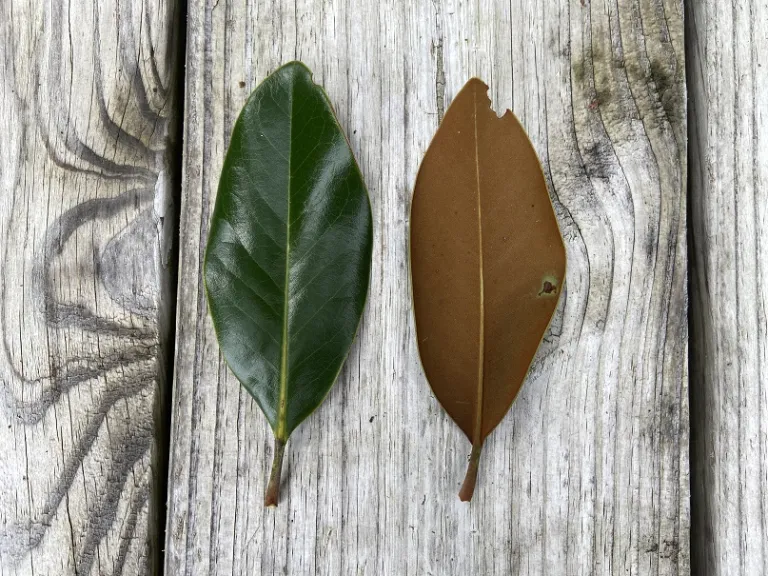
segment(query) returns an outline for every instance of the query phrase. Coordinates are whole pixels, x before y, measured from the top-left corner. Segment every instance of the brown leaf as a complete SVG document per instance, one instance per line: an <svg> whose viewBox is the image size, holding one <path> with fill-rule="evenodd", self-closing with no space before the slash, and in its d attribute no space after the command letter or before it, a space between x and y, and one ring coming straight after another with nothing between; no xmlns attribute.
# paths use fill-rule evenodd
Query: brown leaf
<svg viewBox="0 0 768 576"><path fill-rule="evenodd" d="M463 501L472 498L482 442L504 417L521 387L529 367L554 312L565 275L565 251L538 157L519 122L509 110L501 119L491 110L486 84L473 77L453 100L422 162L416 182L411 213L411 268L418 346L426 376L438 400L473 444L466 480L459 495Z"/></svg>

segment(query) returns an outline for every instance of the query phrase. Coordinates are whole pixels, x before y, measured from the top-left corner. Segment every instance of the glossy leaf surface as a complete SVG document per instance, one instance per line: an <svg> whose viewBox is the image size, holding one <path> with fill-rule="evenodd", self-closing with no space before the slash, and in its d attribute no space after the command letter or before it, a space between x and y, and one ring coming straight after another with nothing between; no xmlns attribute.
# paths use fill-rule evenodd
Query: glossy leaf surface
<svg viewBox="0 0 768 576"><path fill-rule="evenodd" d="M538 158L520 123L509 111L500 119L491 108L486 85L476 78L469 81L452 102L422 162L416 182L411 213L411 268L418 347L426 376L438 400L473 444L468 475L460 495L465 501L472 496L482 442L504 417L521 387L532 360L556 308L565 273L565 250Z"/></svg>
<svg viewBox="0 0 768 576"><path fill-rule="evenodd" d="M267 78L249 97L234 127L222 171L209 234L204 273L210 311L223 356L237 378L255 399L275 432L277 479L283 448L291 432L323 401L337 377L356 333L366 299L371 265L372 225L369 200L360 171L324 91L313 83L309 69L296 61L282 67ZM267 495L267 504L276 504L277 493Z"/></svg>

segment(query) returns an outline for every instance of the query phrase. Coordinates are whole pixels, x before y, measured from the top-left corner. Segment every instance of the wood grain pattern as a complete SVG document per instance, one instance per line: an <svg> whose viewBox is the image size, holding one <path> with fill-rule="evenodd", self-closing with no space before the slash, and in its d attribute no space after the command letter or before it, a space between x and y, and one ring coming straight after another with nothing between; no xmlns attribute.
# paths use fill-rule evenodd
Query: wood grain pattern
<svg viewBox="0 0 768 576"><path fill-rule="evenodd" d="M682 4L677 0L646 0L376 1L197 0L190 3L188 28L183 197L166 569L169 574L568 574L689 574L688 405L686 294L686 136ZM201 274L203 251L221 165L236 114L252 88L270 71L295 57L306 62L330 96L369 186L373 206L375 234L371 294L358 338L340 379L323 406L295 432L286 456L281 506L275 510L261 507L273 444L266 420L224 366L206 310ZM455 498L470 446L433 397L418 363L407 269L408 213L416 170L448 103L472 74L488 82L495 111L513 109L529 133L543 164L567 247L569 267L563 300L522 392L508 415L486 442L479 484L470 506Z"/></svg>
<svg viewBox="0 0 768 576"><path fill-rule="evenodd" d="M768 5L765 1L739 0L725 2L707 1L688 3L687 40L690 97L691 277L691 418L693 574L755 576L768 573L768 62Z"/></svg>
<svg viewBox="0 0 768 576"><path fill-rule="evenodd" d="M164 349L169 331L169 258L174 225L170 174L172 146L176 6L174 1L150 0L141 3L106 1L37 2L14 0L0 3L0 197L0 334L0 575L146 574L160 567L159 499L164 484L161 392L165 375Z"/></svg>

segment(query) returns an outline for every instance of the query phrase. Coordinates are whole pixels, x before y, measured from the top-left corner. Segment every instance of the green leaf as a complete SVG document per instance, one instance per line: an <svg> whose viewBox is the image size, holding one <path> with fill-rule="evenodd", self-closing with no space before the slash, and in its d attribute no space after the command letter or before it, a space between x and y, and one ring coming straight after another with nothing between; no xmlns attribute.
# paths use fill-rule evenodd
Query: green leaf
<svg viewBox="0 0 768 576"><path fill-rule="evenodd" d="M208 241L204 269L209 308L221 350L231 370L260 406L275 433L275 457L265 505L277 505L280 470L285 443L293 430L321 404L339 374L357 330L364 307L369 283L372 248L372 219L368 195L361 174L324 91L312 81L311 72L300 62L292 62L275 71L250 95L235 125L222 170Z"/></svg>

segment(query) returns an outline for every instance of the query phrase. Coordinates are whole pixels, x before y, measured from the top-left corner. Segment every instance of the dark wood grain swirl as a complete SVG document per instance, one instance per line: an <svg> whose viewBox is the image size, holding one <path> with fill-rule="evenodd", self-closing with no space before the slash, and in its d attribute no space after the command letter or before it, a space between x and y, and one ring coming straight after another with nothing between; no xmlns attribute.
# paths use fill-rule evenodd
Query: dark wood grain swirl
<svg viewBox="0 0 768 576"><path fill-rule="evenodd" d="M0 572L11 574L146 574L158 566L160 516L157 499L163 491L163 449L159 445L169 325L169 261L173 222L171 156L174 152L177 10L174 2L32 2L13 0L0 5L0 117L7 130L0 143L0 249L3 272L0 282L0 448L4 454L0 485Z"/></svg>

